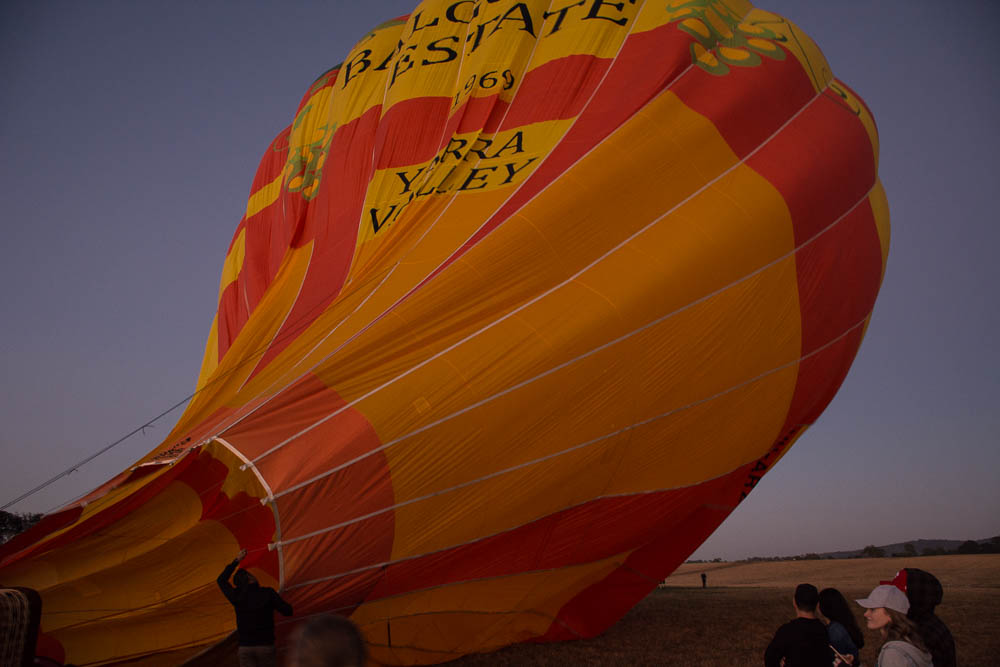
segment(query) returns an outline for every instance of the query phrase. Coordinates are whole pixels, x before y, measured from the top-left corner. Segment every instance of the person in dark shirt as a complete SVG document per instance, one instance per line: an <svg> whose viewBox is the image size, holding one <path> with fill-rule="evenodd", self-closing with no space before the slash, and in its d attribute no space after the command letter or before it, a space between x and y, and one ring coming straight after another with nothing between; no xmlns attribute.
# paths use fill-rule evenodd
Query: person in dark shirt
<svg viewBox="0 0 1000 667"><path fill-rule="evenodd" d="M238 650L240 667L276 667L276 657L273 612L277 611L286 616L291 616L293 612L292 608L273 588L260 586L256 578L244 569L238 569L231 584L229 579L247 553L245 549L238 554L237 558L227 565L217 579L218 586L235 609L239 649Z"/></svg>
<svg viewBox="0 0 1000 667"><path fill-rule="evenodd" d="M764 657L765 667L829 667L834 659L829 645L826 627L815 615L819 596L816 587L810 584L799 584L796 589L793 599L793 606L796 612L796 618L780 627L765 651Z"/></svg>

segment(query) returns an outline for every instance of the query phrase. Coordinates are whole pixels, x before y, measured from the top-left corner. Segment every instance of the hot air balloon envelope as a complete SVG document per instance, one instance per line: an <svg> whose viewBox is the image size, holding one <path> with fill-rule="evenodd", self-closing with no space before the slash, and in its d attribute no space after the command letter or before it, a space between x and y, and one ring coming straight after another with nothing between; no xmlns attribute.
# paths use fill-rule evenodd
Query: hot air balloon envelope
<svg viewBox="0 0 1000 667"><path fill-rule="evenodd" d="M792 23L740 0L673 2L483 2L426 0L408 16L378 26L307 90L291 123L266 149L223 266L217 309L195 395L168 439L134 467L3 548L0 579L40 590L44 599L42 652L81 664L142 658L177 662L230 633L234 615L213 580L241 547L251 551L246 564L263 583L280 589L299 618L324 611L348 615L362 628L374 659L384 664L430 664L512 643L593 637L615 622L702 543L827 406L849 369L872 311L888 253L888 208L877 174L878 137L868 108L829 68L816 46ZM279 643L293 625L279 624Z"/></svg>

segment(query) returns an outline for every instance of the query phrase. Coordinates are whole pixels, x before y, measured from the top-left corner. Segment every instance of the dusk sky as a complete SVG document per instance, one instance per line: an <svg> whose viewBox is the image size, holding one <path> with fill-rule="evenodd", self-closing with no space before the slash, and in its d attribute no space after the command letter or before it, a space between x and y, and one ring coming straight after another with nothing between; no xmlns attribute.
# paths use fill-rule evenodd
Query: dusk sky
<svg viewBox="0 0 1000 667"><path fill-rule="evenodd" d="M7 0L0 4L0 200L4 262L0 266L0 453L0 506L65 470L186 398L193 391L215 307L223 259L244 207L260 156L273 137L290 122L302 94L318 75L340 61L367 30L416 6L413 0L298 2L144 2ZM851 372L827 411L693 557L725 559L839 550L925 538L966 539L1000 535L1000 353L994 337L1000 328L997 208L1000 100L1000 4L992 0L892 1L760 0L759 6L790 18L819 44L836 75L863 97L878 123L881 141L880 174L889 200L892 232L888 269L868 332ZM159 443L182 412L180 408L89 464L8 510L45 511L60 506L125 468Z"/></svg>

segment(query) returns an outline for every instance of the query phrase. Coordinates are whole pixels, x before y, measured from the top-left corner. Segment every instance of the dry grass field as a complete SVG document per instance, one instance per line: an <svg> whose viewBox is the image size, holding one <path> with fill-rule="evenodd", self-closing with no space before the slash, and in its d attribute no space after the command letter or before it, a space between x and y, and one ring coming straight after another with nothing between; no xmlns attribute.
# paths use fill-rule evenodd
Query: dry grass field
<svg viewBox="0 0 1000 667"><path fill-rule="evenodd" d="M934 573L945 587L944 602L936 609L956 638L959 664L965 667L1000 665L1000 555L936 556L931 557L738 563L686 564L603 635L594 639L543 645L517 645L488 654L471 655L447 664L456 667L519 667L580 665L601 666L640 666L679 665L694 667L762 666L764 650L778 626L793 617L791 597L795 584L808 581L820 588L831 586L840 589L849 600L865 596L881 579L889 579L902 567L915 567ZM860 612L858 618L867 638L861 657L864 665L874 665L879 643L878 635L865 629ZM701 589L700 573L707 573L709 588Z"/></svg>

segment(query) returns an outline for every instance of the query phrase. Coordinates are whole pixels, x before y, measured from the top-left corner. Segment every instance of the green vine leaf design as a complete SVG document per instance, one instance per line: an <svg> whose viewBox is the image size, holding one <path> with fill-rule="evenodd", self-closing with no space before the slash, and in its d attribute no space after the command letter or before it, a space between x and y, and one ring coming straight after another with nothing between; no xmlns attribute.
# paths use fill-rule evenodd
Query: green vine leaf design
<svg viewBox="0 0 1000 667"><path fill-rule="evenodd" d="M841 86L837 81L831 81L828 86L831 91L838 96L844 106L857 116L861 115L861 105L849 95L846 89Z"/></svg>
<svg viewBox="0 0 1000 667"><path fill-rule="evenodd" d="M763 63L762 56L778 61L786 59L785 51L776 43L784 41L784 37L761 25L745 23L722 0L674 0L668 3L667 11L670 22L677 21L677 28L695 39L690 48L692 62L710 74L721 76L728 74L731 67L755 67Z"/></svg>
<svg viewBox="0 0 1000 667"><path fill-rule="evenodd" d="M313 199L318 192L323 169L333 136L337 126L335 122L319 126L314 130L310 141L292 147L286 166L287 173L286 186L289 192L299 192L307 200ZM301 110L293 124L293 131L299 128L313 105L308 105Z"/></svg>

